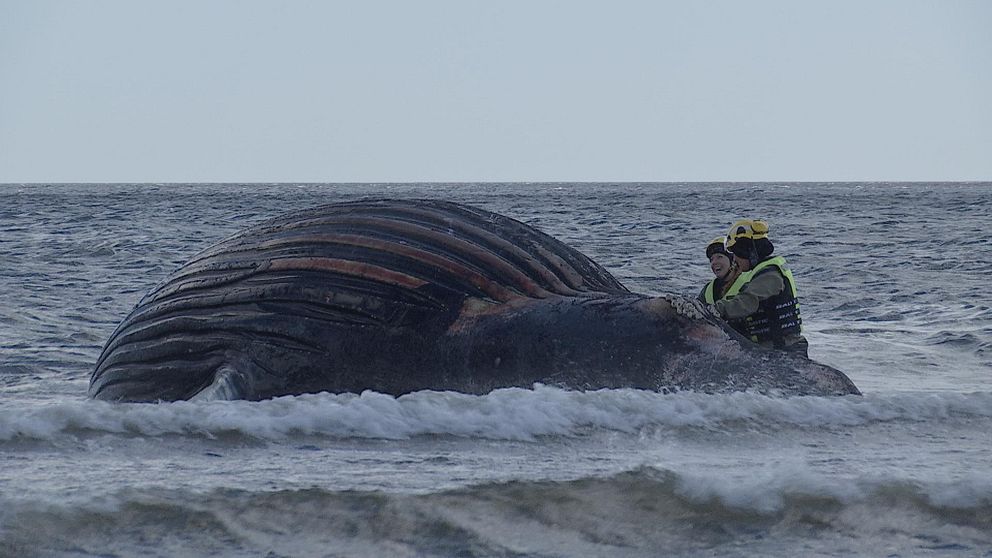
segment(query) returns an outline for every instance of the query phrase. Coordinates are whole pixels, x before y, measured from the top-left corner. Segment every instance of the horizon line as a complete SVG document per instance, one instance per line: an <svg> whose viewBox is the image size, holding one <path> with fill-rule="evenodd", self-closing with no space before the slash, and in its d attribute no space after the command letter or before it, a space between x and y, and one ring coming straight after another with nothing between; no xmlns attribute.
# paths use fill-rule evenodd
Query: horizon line
<svg viewBox="0 0 992 558"><path fill-rule="evenodd" d="M992 179L978 179L974 180L665 180L655 181L633 180L583 180L579 181L559 180L518 180L512 181L496 180L430 181L421 180L407 181L75 181L71 182L49 181L1 182L0 186L77 185L409 185L413 184L424 185L514 184L554 185L563 184L789 184L992 184Z"/></svg>

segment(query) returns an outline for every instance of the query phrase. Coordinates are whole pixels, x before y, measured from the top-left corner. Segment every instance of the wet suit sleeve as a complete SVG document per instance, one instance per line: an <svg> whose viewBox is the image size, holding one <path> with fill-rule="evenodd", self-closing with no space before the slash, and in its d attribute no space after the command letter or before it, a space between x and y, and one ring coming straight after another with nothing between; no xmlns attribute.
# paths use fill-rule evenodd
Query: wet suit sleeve
<svg viewBox="0 0 992 558"><path fill-rule="evenodd" d="M728 320L742 318L757 312L760 302L778 294L782 291L785 285L782 275L776 270L770 270L760 273L749 281L736 296L730 299L724 299L717 301L714 305L721 317Z"/></svg>

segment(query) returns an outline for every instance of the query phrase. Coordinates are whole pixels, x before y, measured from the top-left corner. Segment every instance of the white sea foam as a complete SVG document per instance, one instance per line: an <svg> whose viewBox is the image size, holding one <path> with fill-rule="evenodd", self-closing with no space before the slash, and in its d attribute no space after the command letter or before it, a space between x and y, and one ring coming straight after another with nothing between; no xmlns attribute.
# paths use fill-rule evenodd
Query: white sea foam
<svg viewBox="0 0 992 558"><path fill-rule="evenodd" d="M749 555L794 556L796 545L857 545L859 555L934 555L933 549L971 556L991 542L986 519L992 506L992 487L986 478L946 483L856 478L845 481L819 475L800 467L773 467L765 474L737 480L714 474L680 474L673 471L645 468L605 477L562 482L493 483L415 495L319 489L277 491L233 489L192 492L184 488L122 488L89 500L44 501L32 497L0 495L0 554L105 555L109 549L124 555L156 554L158 540L181 540L190 553L252 556L267 554L322 555L330 544L348 554L386 556L471 554L451 549L472 549L476 555L502 555L511 552L530 555L617 555L617 543L623 543L623 556L657 556L659 547L679 555L738 555L740 540L749 545Z"/></svg>
<svg viewBox="0 0 992 558"><path fill-rule="evenodd" d="M479 396L450 392L419 392L398 397L372 392L353 394L320 394L285 397L259 402L232 401L119 404L81 400L20 407L16 404L0 410L0 440L32 439L43 440L92 432L142 436L187 435L211 437L233 432L264 439L279 439L295 435L395 439L404 439L420 435L444 435L525 441L542 436L572 436L593 428L630 432L647 427L726 429L736 426L814 428L852 427L881 422L930 422L951 419L987 419L992 417L992 392L956 393L902 393L866 396L777 398L747 393L712 395L696 393L663 394L629 389L580 392L535 385L534 389L507 388Z"/></svg>

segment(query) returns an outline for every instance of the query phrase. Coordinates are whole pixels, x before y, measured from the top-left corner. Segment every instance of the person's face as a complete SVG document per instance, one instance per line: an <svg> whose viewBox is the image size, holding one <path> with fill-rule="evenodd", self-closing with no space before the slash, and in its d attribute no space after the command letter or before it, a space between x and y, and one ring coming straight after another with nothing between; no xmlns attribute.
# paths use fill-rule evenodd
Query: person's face
<svg viewBox="0 0 992 558"><path fill-rule="evenodd" d="M715 276L722 278L730 271L731 263L729 259L726 255L718 253L714 253L710 258L711 269Z"/></svg>

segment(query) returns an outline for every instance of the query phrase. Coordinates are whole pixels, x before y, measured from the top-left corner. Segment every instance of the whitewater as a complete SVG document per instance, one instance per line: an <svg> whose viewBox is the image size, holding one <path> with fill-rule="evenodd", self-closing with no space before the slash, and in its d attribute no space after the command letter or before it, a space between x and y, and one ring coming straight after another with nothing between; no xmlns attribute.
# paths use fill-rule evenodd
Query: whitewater
<svg viewBox="0 0 992 558"><path fill-rule="evenodd" d="M833 184L516 184L150 184L0 185L0 529L0 556L926 556L992 556L992 305L985 286L992 269L986 229L992 206L992 184ZM499 212L535 226L589 255L635 292L695 294L710 276L703 246L739 217L767 218L777 253L786 256L796 276L811 358L845 371L864 396L780 398L757 394L658 393L635 390L570 391L539 385L476 396L452 392L314 394L260 401L113 404L86 399L87 380L104 341L144 293L194 253L252 223L285 211L368 196L447 199Z"/></svg>

